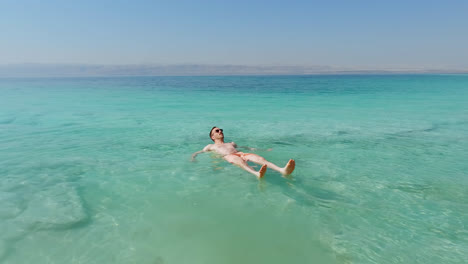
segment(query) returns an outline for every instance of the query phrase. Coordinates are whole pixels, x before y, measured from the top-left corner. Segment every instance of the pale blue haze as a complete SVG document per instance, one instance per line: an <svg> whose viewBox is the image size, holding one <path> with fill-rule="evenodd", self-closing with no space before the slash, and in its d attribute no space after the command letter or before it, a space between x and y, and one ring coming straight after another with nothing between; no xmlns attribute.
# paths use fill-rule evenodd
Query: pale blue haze
<svg viewBox="0 0 468 264"><path fill-rule="evenodd" d="M406 263L464 263L468 258L468 75L419 75L355 76L202 77L79 78L59 79L0 79L0 262L5 264L28 263L140 263L144 264L183 263L199 264L238 263ZM262 181L213 155L203 154L190 163L190 155L210 143L207 132L215 125L223 128L228 141L263 149L257 153L282 166L290 158L296 158L297 168L290 179L269 170Z"/></svg>
<svg viewBox="0 0 468 264"><path fill-rule="evenodd" d="M179 64L184 63L207 64L264 65L319 65L367 68L393 68L468 69L468 33L466 35L468 6L467 1L368 1L272 1L56 1L7 1L0 2L0 64L31 63L129 64Z"/></svg>

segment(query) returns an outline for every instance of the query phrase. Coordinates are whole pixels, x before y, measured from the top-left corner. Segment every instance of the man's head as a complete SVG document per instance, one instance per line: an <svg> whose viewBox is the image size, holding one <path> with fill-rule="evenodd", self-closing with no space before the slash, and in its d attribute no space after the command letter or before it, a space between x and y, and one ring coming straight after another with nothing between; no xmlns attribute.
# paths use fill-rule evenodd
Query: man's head
<svg viewBox="0 0 468 264"><path fill-rule="evenodd" d="M221 129L215 126L215 127L212 128L210 132L210 137L214 142L215 140L216 139L224 139L223 129Z"/></svg>

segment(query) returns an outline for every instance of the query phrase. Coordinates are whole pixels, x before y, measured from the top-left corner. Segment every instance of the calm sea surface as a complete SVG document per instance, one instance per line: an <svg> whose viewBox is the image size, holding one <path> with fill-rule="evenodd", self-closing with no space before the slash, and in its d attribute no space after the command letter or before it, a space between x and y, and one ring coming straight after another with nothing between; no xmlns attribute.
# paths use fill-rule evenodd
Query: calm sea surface
<svg viewBox="0 0 468 264"><path fill-rule="evenodd" d="M19 79L0 79L0 263L136 263L140 264L299 263L464 263L468 258L468 75L400 75L392 76L182 77ZM293 157L298 164L292 177L286 178L271 169L262 181L212 154L200 154L195 162L190 161L190 154L211 143L208 134L212 126L223 127L227 141L260 149L256 153L281 166Z"/></svg>

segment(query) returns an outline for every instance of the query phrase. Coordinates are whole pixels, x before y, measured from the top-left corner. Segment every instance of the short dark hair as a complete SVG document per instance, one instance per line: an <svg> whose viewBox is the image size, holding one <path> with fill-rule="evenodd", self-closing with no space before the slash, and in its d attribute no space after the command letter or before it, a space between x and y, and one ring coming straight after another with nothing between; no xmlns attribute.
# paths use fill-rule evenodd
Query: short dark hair
<svg viewBox="0 0 468 264"><path fill-rule="evenodd" d="M214 129L218 126L214 126L210 131L210 132L209 136L212 141L214 141L211 136L212 136L212 133L213 129Z"/></svg>

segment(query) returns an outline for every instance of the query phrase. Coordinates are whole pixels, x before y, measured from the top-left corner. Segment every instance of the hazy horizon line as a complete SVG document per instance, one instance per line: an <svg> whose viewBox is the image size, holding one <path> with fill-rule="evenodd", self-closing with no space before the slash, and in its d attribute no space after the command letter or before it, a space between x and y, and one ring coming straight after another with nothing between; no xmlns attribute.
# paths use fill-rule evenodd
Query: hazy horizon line
<svg viewBox="0 0 468 264"><path fill-rule="evenodd" d="M212 75L216 76L223 75L308 75L331 74L468 74L468 69L464 69L417 67L358 67L329 66L323 65L251 65L229 64L198 64L194 63L178 64L95 64L69 63L15 63L13 64L0 64L0 77L6 78L11 77L93 77L142 76L195 76Z"/></svg>

